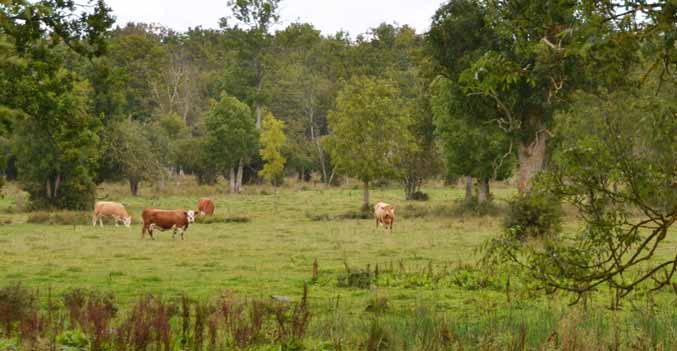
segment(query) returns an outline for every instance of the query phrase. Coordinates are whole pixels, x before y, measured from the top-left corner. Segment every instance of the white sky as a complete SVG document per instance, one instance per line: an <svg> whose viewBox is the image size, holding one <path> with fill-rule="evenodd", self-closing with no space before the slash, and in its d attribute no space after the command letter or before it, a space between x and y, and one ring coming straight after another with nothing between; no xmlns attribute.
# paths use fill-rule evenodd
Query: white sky
<svg viewBox="0 0 677 351"><path fill-rule="evenodd" d="M430 19L435 11L445 0L282 0L280 6L281 24L277 27L284 27L290 23L298 21L311 23L325 34L332 34L340 30L348 31L354 37L383 22L391 23L407 24L413 27L420 33L429 29ZM130 21L137 22L158 23L179 31L184 31L189 27L217 28L219 19L230 14L225 0L107 0L106 3L113 9L113 13L117 18L117 24L121 26Z"/></svg>

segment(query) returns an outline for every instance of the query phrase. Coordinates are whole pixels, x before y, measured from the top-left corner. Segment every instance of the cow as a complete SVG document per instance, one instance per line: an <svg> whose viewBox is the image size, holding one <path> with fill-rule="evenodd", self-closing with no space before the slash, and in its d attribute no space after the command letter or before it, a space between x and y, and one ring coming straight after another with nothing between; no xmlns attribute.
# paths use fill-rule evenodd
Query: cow
<svg viewBox="0 0 677 351"><path fill-rule="evenodd" d="M374 207L374 214L376 221L376 228L378 228L379 224L383 224L384 228L388 229L392 232L394 220L395 220L395 206L382 202L378 202Z"/></svg>
<svg viewBox="0 0 677 351"><path fill-rule="evenodd" d="M114 219L116 228L118 226L118 222L122 222L128 229L131 224L132 218L127 212L125 208L121 203L115 202L104 201L96 202L92 217L92 222L93 226L96 226L97 220L102 228L103 226L103 217L111 217Z"/></svg>
<svg viewBox="0 0 677 351"><path fill-rule="evenodd" d="M215 206L212 200L208 198L200 198L198 201L196 213L202 216L204 216L209 215L209 216L213 215Z"/></svg>
<svg viewBox="0 0 677 351"><path fill-rule="evenodd" d="M156 228L162 231L173 229L173 233L172 238L175 239L177 230L180 231L181 239L184 240L184 233L187 229L190 223L193 223L195 219L195 211L191 210L165 210L149 208L145 208L142 213L143 224L142 233L142 239L144 238L147 231L151 238L154 239L153 232Z"/></svg>

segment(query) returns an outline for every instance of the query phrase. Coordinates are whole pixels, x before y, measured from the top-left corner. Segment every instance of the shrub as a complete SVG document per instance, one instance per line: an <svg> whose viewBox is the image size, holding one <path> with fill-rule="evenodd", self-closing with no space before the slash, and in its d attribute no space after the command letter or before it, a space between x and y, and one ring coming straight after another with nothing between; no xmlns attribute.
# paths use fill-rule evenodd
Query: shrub
<svg viewBox="0 0 677 351"><path fill-rule="evenodd" d="M375 278L374 273L367 270L362 270L358 271L349 271L345 273L337 275L337 287L352 287L364 289L368 289L375 282Z"/></svg>
<svg viewBox="0 0 677 351"><path fill-rule="evenodd" d="M533 194L521 195L510 201L507 213L504 222L504 227L507 234L512 237L523 241L532 238L552 237L558 234L561 229L562 213L560 201L555 197L539 193L531 193Z"/></svg>
<svg viewBox="0 0 677 351"><path fill-rule="evenodd" d="M373 218L373 207L370 205L364 205L358 210L351 210L337 216L338 219L369 219Z"/></svg>
<svg viewBox="0 0 677 351"><path fill-rule="evenodd" d="M429 196L428 194L421 191L415 191L411 196L411 200L420 201L427 201L429 200Z"/></svg>
<svg viewBox="0 0 677 351"><path fill-rule="evenodd" d="M91 224L91 217L89 213L85 212L70 211L52 212L37 211L30 214L27 219L27 223L37 224L60 225L86 225Z"/></svg>
<svg viewBox="0 0 677 351"><path fill-rule="evenodd" d="M84 335L81 331L77 330L68 330L58 335L56 339L57 343L61 346L63 350L73 350L71 351L79 350L83 351L87 349L89 345L89 341L86 335Z"/></svg>
<svg viewBox="0 0 677 351"><path fill-rule="evenodd" d="M228 223L247 223L251 221L250 217L242 216L232 216L228 217L210 216L201 216L196 218L195 223L205 224Z"/></svg>
<svg viewBox="0 0 677 351"><path fill-rule="evenodd" d="M456 216L472 215L479 216L493 216L497 215L501 212L501 208L493 201L487 201L481 204L478 202L476 197L472 197L469 201L463 200L457 200L451 213Z"/></svg>
<svg viewBox="0 0 677 351"><path fill-rule="evenodd" d="M37 307L37 299L33 293L19 284L14 285L10 285L0 289L0 323L6 337L11 337L15 328L15 325L21 322L31 314Z"/></svg>

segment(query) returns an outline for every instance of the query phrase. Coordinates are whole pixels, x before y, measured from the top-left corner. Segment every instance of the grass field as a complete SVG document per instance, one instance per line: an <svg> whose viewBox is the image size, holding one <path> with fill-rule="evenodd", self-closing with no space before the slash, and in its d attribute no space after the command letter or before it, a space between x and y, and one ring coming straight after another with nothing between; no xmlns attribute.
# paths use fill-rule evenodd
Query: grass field
<svg viewBox="0 0 677 351"><path fill-rule="evenodd" d="M0 225L0 287L16 282L32 288L50 289L58 295L76 287L114 293L119 304L126 307L148 292L172 299L185 294L198 299L208 299L228 290L239 296L266 299L271 295L282 295L298 301L305 283L309 283L309 301L313 311L310 334L317 345L335 342L336 336L327 325L342 320L344 349L368 348L361 338L373 334L374 313L367 312L380 300L389 307L378 319L391 322L390 333L412 328L406 324L422 308L453 324L457 334L467 334L467 349L481 348L482 333L495 329L507 337L525 327L526 346L539 349L562 323L587 324L602 346L614 336L610 324L615 322L625 349L633 349L633 343L648 333L654 349L677 350L677 295L668 289L651 297L651 302L639 295L630 299L617 317L606 309L609 294L603 290L595 295L591 309L580 318L580 307L567 307L572 298L562 295L542 296L516 281L512 281L511 302L507 297L499 272L482 272L477 269L477 248L485 240L502 231L500 216L481 217L454 213L453 206L463 195L463 189L437 185L426 187L430 202L405 203L401 189L394 187L373 189L372 202L380 200L396 204L398 216L393 234L375 228L373 219L335 219L341 215L357 209L362 194L359 187L326 188L320 185L293 184L277 189L261 186L247 187L241 195L227 195L224 186L200 187L187 180L180 185L173 184L162 191L143 188L139 197L131 197L124 184L109 184L99 188L99 195L125 204L135 220L131 228L115 227L108 222L104 228L87 225L50 225L25 223L30 214L17 211L25 202L12 185L7 186L0 204L0 222L9 224ZM186 240L172 240L170 232L159 233L156 240L141 240L140 212L143 207L176 208L193 208L200 196L208 196L215 200L217 218L247 218L247 222L195 224L186 231ZM379 266L383 273L375 285L364 289L339 287L338 278L346 272L345 264L354 269ZM498 184L493 189L498 206L515 194L513 188ZM673 230L659 255L673 254L677 248L677 233ZM570 215L565 230L573 230L580 224ZM317 280L311 280L315 259L319 269ZM496 345L512 345L507 338Z"/></svg>

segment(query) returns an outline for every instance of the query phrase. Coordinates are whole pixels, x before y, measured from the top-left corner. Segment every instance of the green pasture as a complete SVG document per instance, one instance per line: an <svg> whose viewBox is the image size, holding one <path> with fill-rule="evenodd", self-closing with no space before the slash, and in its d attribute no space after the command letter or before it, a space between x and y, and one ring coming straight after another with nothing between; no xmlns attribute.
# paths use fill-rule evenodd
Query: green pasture
<svg viewBox="0 0 677 351"><path fill-rule="evenodd" d="M250 186L240 195L226 194L225 186L201 187L188 182L184 184L169 183L164 190L142 189L140 197L131 197L123 184L105 185L99 189L99 195L125 204L135 220L131 228L114 227L109 220L104 228L87 225L50 225L25 223L30 214L17 211L24 199L10 184L0 204L0 221L7 224L0 225L0 286L19 282L26 286L59 294L74 288L113 292L119 304L126 305L148 292L173 298L185 294L195 298L209 299L228 290L247 298L268 298L273 294L298 299L305 283L309 283L309 295L318 334L339 303L345 317L356 329L368 315L369 306L379 299L386 299L390 318L413 313L422 306L446 313L460 330L471 334L474 323L488 319L527 323L541 332L536 337L542 342L562 317L575 309L567 305L573 298L565 295L544 296L513 279L509 303L500 271L481 272L477 270L478 246L501 231L501 216L479 216L454 212L455 202L463 197L463 189L439 185L426 187L431 199L426 202L406 202L398 187L376 188L371 193L372 202L383 200L397 205L397 218L392 234L376 228L373 219L336 219L342 214L358 210L362 193L360 187L349 185L337 189L311 184L294 184L276 189L265 186ZM210 196L216 203L215 217L248 218L248 222L231 223L193 224L186 233L186 240L173 240L170 232L159 232L155 240L141 239L140 213L143 207L174 208L193 208L201 196ZM666 288L651 299L659 312L663 337L670 338L677 330L677 294ZM346 264L354 270L379 267L384 273L390 269L408 274L384 274L376 285L369 288L339 287L338 279L345 271ZM606 328L610 322L607 308L610 294L604 289L593 296L590 309L598 316L596 328ZM624 318L639 323L633 316L644 309L647 300L639 294L624 305ZM498 184L492 188L499 208L515 193L512 187ZM674 229L658 255L665 258L677 251L677 236ZM580 225L573 214L568 213L564 230L574 230ZM433 274L450 273L437 283L426 281L425 277L432 268ZM311 280L314 260L318 262L319 273L316 280ZM633 332L633 324L627 324L626 334ZM488 283L476 283L487 276Z"/></svg>

